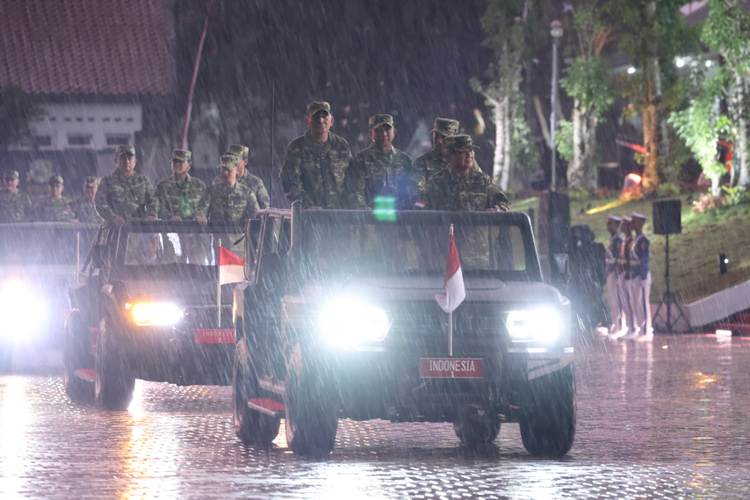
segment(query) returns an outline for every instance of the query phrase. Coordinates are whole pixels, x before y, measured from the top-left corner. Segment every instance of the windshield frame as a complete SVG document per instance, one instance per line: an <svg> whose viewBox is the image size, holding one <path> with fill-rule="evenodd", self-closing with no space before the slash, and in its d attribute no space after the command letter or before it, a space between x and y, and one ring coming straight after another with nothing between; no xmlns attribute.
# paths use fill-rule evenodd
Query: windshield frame
<svg viewBox="0 0 750 500"><path fill-rule="evenodd" d="M331 220L342 225L360 225L373 224L389 226L425 224L437 226L462 225L491 226L515 226L520 229L525 253L525 271L474 271L467 274L499 278L513 272L523 276L525 281L543 282L542 275L530 218L525 212L454 212L421 210L397 211L395 221L379 221L373 212L368 210L302 210L301 215L301 232L304 261L308 259L307 243L310 227L317 224L331 224Z"/></svg>

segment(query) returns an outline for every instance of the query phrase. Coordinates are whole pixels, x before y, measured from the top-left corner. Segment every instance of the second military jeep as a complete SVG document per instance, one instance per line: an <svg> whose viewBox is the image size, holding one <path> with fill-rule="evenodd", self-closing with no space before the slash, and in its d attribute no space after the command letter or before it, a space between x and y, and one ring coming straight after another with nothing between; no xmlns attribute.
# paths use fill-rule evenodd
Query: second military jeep
<svg viewBox="0 0 750 500"><path fill-rule="evenodd" d="M71 399L81 402L93 398L106 410L125 410L132 400L136 378L182 385L229 385L231 381L235 336L231 308L233 283L243 280L244 226L233 224L202 226L192 221L155 221L133 220L118 228L102 227L74 285L69 290L71 309L65 328L63 351L65 389ZM227 264L231 276L220 286L220 264Z"/></svg>
<svg viewBox="0 0 750 500"><path fill-rule="evenodd" d="M235 432L245 442L268 446L278 433L281 418L285 418L286 440L292 451L302 454L325 454L333 450L338 419L451 422L458 438L469 447L495 441L502 422L519 422L523 444L531 454L557 456L567 453L573 443L576 425L575 384L570 328L570 302L555 289L543 283L529 218L523 213L410 211L384 214L361 211L301 210L297 203L290 212L266 213L248 224L248 280L235 290L234 310L237 341L233 386ZM441 309L434 296L443 293L450 225L454 228L467 299L450 316Z"/></svg>

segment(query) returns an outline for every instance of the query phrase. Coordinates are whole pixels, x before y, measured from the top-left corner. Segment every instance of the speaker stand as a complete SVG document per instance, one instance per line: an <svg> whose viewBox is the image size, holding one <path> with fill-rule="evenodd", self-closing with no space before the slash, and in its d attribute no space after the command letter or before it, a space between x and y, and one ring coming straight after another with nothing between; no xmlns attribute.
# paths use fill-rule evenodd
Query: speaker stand
<svg viewBox="0 0 750 500"><path fill-rule="evenodd" d="M666 234L665 259L665 272L666 290L663 295L661 303L655 312L652 319L652 323L655 323L662 306L666 306L666 313L667 317L666 324L666 333L673 333L673 329L682 317L684 319L688 327L688 332L692 331L690 324L679 304L677 303L675 294L671 292L670 287L669 258L669 234ZM673 323L671 319L671 308L673 304L680 312Z"/></svg>

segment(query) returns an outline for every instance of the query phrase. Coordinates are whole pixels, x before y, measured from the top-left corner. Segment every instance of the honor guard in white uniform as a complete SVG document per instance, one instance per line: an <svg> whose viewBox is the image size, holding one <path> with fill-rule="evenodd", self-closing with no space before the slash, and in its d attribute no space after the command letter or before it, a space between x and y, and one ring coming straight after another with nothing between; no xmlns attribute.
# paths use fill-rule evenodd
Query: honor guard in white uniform
<svg viewBox="0 0 750 500"><path fill-rule="evenodd" d="M607 229L611 236L608 242L605 255L606 273L606 280L611 323L608 329L608 333L613 334L622 330L622 319L620 303L617 266L618 260L622 252L623 239L618 231L622 218L609 214L607 222Z"/></svg>
<svg viewBox="0 0 750 500"><path fill-rule="evenodd" d="M651 277L650 270L650 239L641 231L646 220L646 216L636 212L632 212L632 223L635 236L630 254L630 268L631 276L630 285L631 297L630 297L634 320L634 331L629 334L633 339L646 340L653 337L651 321L650 300Z"/></svg>

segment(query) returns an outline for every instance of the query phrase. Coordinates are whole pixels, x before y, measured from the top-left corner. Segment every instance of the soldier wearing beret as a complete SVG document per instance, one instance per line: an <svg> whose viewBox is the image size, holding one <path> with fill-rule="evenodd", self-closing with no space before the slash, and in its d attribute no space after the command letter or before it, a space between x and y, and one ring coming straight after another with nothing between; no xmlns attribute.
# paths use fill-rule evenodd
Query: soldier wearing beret
<svg viewBox="0 0 750 500"><path fill-rule="evenodd" d="M256 176L247 171L249 148L242 145L231 145L224 154L232 154L238 157L240 161L237 171L237 181L247 187L254 194L261 209L265 209L270 207L270 198L267 190L262 180ZM213 181L216 183L221 181L221 176L217 176Z"/></svg>
<svg viewBox="0 0 750 500"><path fill-rule="evenodd" d="M75 217L75 213L71 202L67 197L63 197L62 193L64 189L64 181L61 176L56 175L51 177L48 183L48 195L42 198L37 208L37 220L45 222L80 222Z"/></svg>
<svg viewBox="0 0 750 500"><path fill-rule="evenodd" d="M221 182L213 184L207 187L197 206L195 219L202 225L206 225L209 220L215 222L234 222L248 220L259 208L255 195L245 186L237 182L236 177L239 158L234 155L222 155L219 167L221 171Z"/></svg>
<svg viewBox="0 0 750 500"><path fill-rule="evenodd" d="M287 147L281 174L282 184L286 195L290 202L301 200L304 208L325 208L329 209L344 208L346 204L342 190L345 175L351 156L349 145L346 140L330 131L334 122L329 103L315 100L307 106L307 112L305 120L308 130L304 135L291 141Z"/></svg>
<svg viewBox="0 0 750 500"><path fill-rule="evenodd" d="M96 193L95 200L97 212L107 223L111 223L118 227L123 225L127 219L142 218L153 220L158 216L159 204L151 180L140 174L133 171L136 164L135 149L132 145L122 145L117 147L114 161L117 167L114 173L103 178Z"/></svg>
<svg viewBox="0 0 750 500"><path fill-rule="evenodd" d="M205 183L199 179L189 175L189 171L192 165L192 153L188 150L177 149L172 152L171 167L173 175L158 182L156 188L156 194L159 201L159 218L171 220L192 220L196 214L196 207L206 188Z"/></svg>
<svg viewBox="0 0 750 500"><path fill-rule="evenodd" d="M374 207L373 201L376 196L391 196L395 198L399 209L410 209L410 199L416 197L419 178L413 175L409 156L392 146L392 142L396 132L392 115L378 113L369 119L369 134L373 142L371 146L358 153L351 161L347 170L345 181L345 192L349 197L351 207L357 209Z"/></svg>
<svg viewBox="0 0 750 500"><path fill-rule="evenodd" d="M498 186L494 184L489 176L474 168L474 150L478 147L473 144L472 138L467 135L455 135L444 138L450 157L450 162L448 166L430 178L427 182L423 194L426 199L426 210L458 211L509 210L510 202L505 194Z"/></svg>
<svg viewBox="0 0 750 500"><path fill-rule="evenodd" d="M0 222L23 222L31 219L32 215L32 207L31 202L27 194L18 189L19 179L19 173L14 170L6 170L3 175L3 189L0 193Z"/></svg>
<svg viewBox="0 0 750 500"><path fill-rule="evenodd" d="M100 179L93 176L87 176L84 181L83 188L84 197L76 204L75 209L76 217L81 223L100 224L103 220L97 213L94 200L99 185Z"/></svg>

